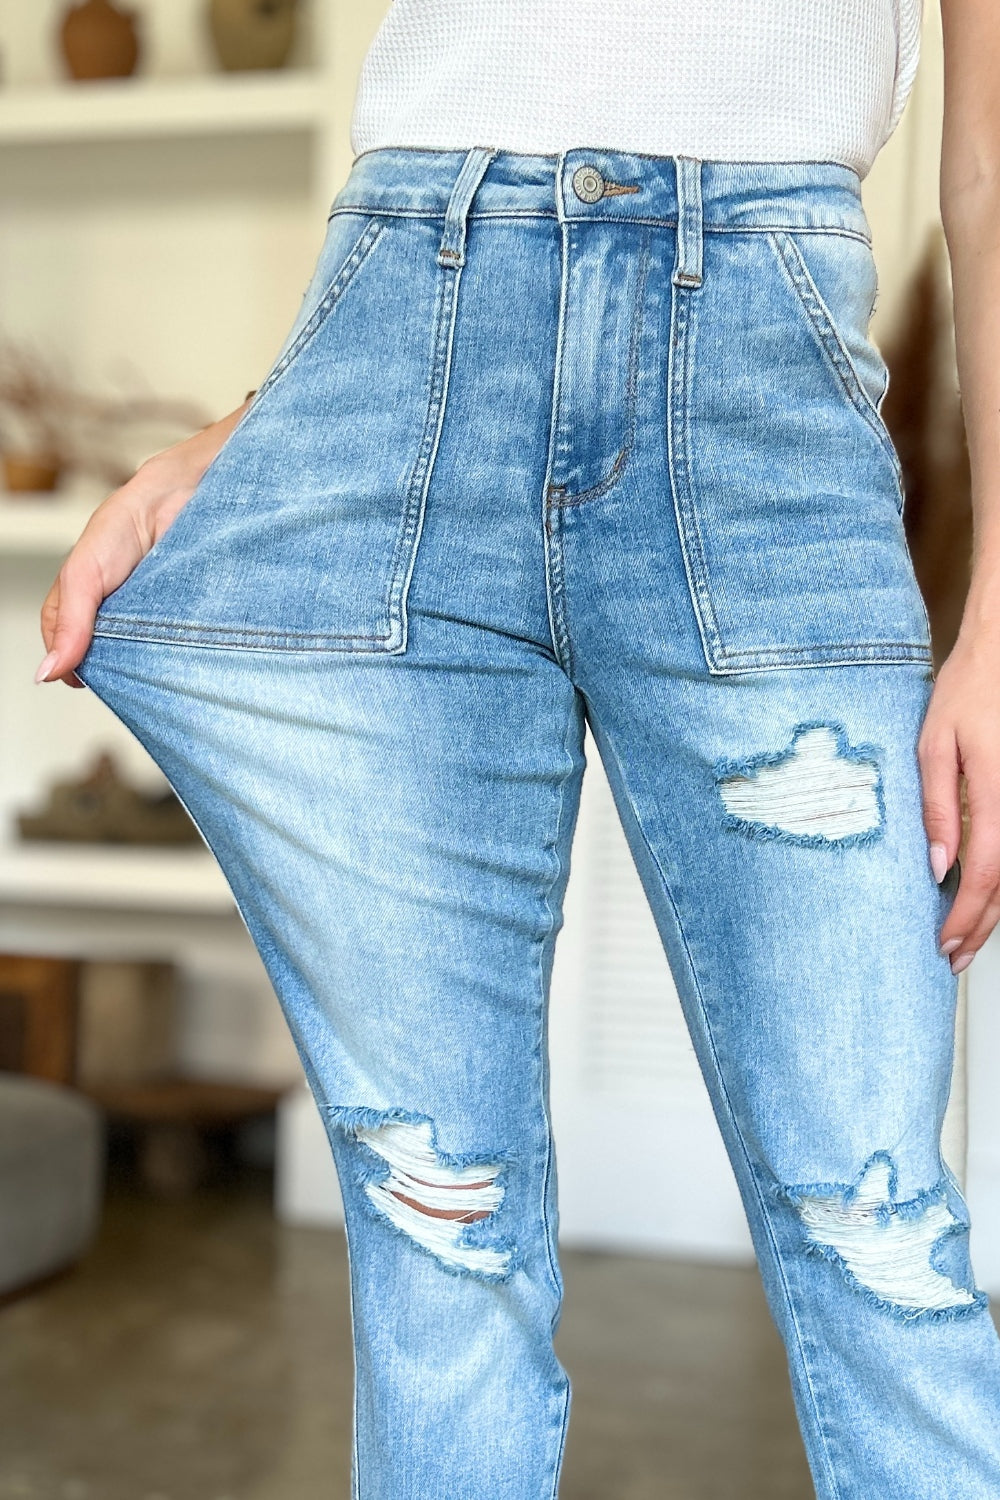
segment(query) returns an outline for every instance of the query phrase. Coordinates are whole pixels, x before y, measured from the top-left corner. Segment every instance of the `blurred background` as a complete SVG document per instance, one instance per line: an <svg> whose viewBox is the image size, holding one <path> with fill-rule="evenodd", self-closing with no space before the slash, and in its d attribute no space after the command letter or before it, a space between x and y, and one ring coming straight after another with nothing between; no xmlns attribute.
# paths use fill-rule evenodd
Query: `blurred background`
<svg viewBox="0 0 1000 1500"><path fill-rule="evenodd" d="M219 874L146 755L90 694L34 688L40 600L92 507L148 453L236 406L266 371L290 326L322 240L329 203L350 167L349 121L359 67L386 0L136 0L131 11L104 1L3 0L0 28L0 1500L311 1500L348 1492L351 1362L344 1240L329 1150L275 999ZM596 754L591 755L553 991L552 1078L568 1293L559 1350L576 1383L564 1493L571 1500L803 1500L812 1493L794 1424L782 1352L764 1309L739 1200ZM953 358L948 269L936 210L942 89L939 15L929 4L918 80L900 126L863 186L881 280L873 331L892 370L884 411L905 465L908 533L941 659L953 640L965 591L970 537L967 466ZM949 1160L968 1185L979 1284L1000 1291L999 956L994 942L968 972L947 1142Z"/></svg>

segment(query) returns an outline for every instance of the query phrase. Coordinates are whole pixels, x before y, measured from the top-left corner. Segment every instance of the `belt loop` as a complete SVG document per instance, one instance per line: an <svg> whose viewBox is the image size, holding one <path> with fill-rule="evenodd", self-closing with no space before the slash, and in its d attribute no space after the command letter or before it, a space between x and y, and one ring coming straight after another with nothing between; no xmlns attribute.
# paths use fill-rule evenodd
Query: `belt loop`
<svg viewBox="0 0 1000 1500"><path fill-rule="evenodd" d="M560 225L564 225L566 220L566 213L563 181L565 173L566 157L567 153L564 149L558 154L555 166L554 181L554 187L556 214L557 220Z"/></svg>
<svg viewBox="0 0 1000 1500"><path fill-rule="evenodd" d="M446 211L443 234L438 253L438 265L460 269L465 264L466 221L473 197L490 163L498 149L494 147L474 147L468 151L453 185Z"/></svg>
<svg viewBox="0 0 1000 1500"><path fill-rule="evenodd" d="M702 284L703 217L701 171L701 159L679 155L675 159L676 167L678 212L676 257L672 280L675 286L697 287Z"/></svg>

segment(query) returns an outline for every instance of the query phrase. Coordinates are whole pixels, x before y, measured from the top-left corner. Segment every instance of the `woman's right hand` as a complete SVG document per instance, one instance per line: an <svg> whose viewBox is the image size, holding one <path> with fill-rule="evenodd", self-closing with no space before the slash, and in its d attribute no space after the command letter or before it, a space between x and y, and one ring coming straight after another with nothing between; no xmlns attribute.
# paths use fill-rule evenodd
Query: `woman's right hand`
<svg viewBox="0 0 1000 1500"><path fill-rule="evenodd" d="M204 472L246 410L253 392L241 406L225 417L146 460L123 486L113 492L95 511L63 565L41 608L41 628L47 654L36 672L36 682L62 681L73 687L83 686L73 672L84 656L91 641L96 613L104 598L121 585L152 546L164 534L193 493Z"/></svg>

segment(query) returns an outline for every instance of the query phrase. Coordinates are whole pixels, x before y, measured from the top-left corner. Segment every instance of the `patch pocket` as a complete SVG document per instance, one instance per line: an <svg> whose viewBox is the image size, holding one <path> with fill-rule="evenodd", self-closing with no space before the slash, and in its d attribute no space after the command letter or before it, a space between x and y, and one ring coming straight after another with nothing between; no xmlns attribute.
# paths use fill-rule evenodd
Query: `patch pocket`
<svg viewBox="0 0 1000 1500"><path fill-rule="evenodd" d="M441 417L441 370L450 306L435 255L440 231L430 220L385 220L352 210L332 214L319 259L296 320L252 402L211 463L174 523L97 614L96 635L248 650L402 652L406 643L406 594L417 548L435 428Z"/></svg>
<svg viewBox="0 0 1000 1500"><path fill-rule="evenodd" d="M930 662L929 627L903 531L898 460L878 410L886 385L885 365L867 333L874 292L874 264L867 241L839 231L775 230L705 233L703 283L698 289L673 288L668 410L673 495L694 606L709 670L718 673L855 663Z"/></svg>

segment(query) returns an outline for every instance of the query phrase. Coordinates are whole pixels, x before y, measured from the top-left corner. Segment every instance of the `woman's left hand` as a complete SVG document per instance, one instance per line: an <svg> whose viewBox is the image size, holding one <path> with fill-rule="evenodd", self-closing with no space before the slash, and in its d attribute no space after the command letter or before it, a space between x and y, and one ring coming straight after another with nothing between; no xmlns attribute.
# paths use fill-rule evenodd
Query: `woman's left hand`
<svg viewBox="0 0 1000 1500"><path fill-rule="evenodd" d="M964 627L957 643L939 671L919 739L918 754L923 786L923 809L933 873L939 883L957 858L963 834L960 777L965 775L969 830L957 894L938 939L956 974L966 968L1000 919L1000 649L1000 627Z"/></svg>

